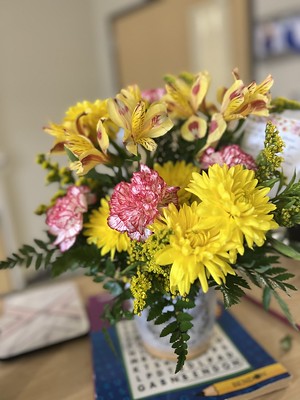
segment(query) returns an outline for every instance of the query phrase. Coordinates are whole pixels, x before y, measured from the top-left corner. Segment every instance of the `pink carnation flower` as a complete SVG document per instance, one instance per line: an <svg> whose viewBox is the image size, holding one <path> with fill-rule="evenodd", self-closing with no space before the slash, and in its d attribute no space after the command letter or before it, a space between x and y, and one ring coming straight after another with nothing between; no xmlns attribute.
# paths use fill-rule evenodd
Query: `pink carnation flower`
<svg viewBox="0 0 300 400"><path fill-rule="evenodd" d="M146 239L152 232L146 227L152 223L159 213L160 208L166 206L171 202L178 206L178 199L177 195L178 187L167 186L166 182L160 177L158 173L145 165L141 165L140 171L134 173L130 183L126 182L119 183L115 188L110 200L110 215L108 219L108 224L111 228L121 232L127 232L130 238L141 241Z"/></svg>
<svg viewBox="0 0 300 400"><path fill-rule="evenodd" d="M237 165L243 165L245 168L255 170L257 167L254 158L250 155L246 153L237 145L229 145L224 147L219 151L215 151L214 147L210 147L205 151L200 160L202 169L208 169L208 167L214 164L218 164L221 165L226 164L230 167Z"/></svg>
<svg viewBox="0 0 300 400"><path fill-rule="evenodd" d="M55 245L59 245L61 251L63 252L69 249L74 244L76 237L82 229L83 223L83 213L87 211L88 207L88 202L89 188L85 186L70 186L68 189L67 194L63 197L58 198L54 206L47 210L46 223L49 227L49 232L57 237L53 244Z"/></svg>
<svg viewBox="0 0 300 400"><path fill-rule="evenodd" d="M142 98L150 103L152 103L156 101L158 101L163 97L166 92L164 88L157 88L155 89L149 89L142 92Z"/></svg>

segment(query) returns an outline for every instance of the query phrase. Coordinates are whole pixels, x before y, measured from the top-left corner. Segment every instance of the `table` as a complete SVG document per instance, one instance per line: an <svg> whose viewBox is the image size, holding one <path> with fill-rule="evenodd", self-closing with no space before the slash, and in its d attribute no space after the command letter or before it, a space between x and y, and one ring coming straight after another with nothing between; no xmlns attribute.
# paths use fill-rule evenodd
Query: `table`
<svg viewBox="0 0 300 400"><path fill-rule="evenodd" d="M0 362L0 400L94 400L94 394L93 387L91 349L88 336L61 344L20 357L10 361ZM293 379L288 388L275 392L271 395L261 396L258 400L298 400L300 389L300 333L268 314L262 309L246 300L240 304L232 307L231 310L234 315L254 337L271 355L284 364L293 375ZM100 285L92 282L90 278L84 277L73 278L78 286L84 302L90 296L99 293ZM288 334L293 337L292 349L286 353L281 349L280 340Z"/></svg>

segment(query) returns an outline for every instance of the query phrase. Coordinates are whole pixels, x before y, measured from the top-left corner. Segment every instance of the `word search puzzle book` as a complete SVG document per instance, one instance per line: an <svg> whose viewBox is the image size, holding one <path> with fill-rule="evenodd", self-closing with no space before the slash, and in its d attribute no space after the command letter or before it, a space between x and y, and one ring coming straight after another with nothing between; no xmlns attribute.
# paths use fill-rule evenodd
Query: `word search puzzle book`
<svg viewBox="0 0 300 400"><path fill-rule="evenodd" d="M136 400L144 399L155 400L179 400L196 399L222 400L229 399L238 400L243 399L247 400L256 398L263 394L269 393L287 386L291 377L288 371L261 347L230 313L224 309L218 318L210 348L207 352L193 359L186 361L183 369L179 373L174 374L176 362L159 359L149 354L144 348L134 321L122 321L115 327L106 327L113 347L109 343L102 330L103 325L99 317L108 298L91 297L88 304L88 312L91 324L91 330L90 335L92 347L95 393L95 400L105 400L109 399Z"/></svg>

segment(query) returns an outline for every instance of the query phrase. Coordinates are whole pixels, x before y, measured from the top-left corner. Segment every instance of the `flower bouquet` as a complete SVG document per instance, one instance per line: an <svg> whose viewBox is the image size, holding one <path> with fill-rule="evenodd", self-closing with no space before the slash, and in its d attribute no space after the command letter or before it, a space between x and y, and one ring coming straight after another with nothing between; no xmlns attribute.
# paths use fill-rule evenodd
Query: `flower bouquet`
<svg viewBox="0 0 300 400"><path fill-rule="evenodd" d="M299 108L299 103L281 98L271 100L270 89L274 81L270 75L261 83L244 84L235 69L231 87L218 89L216 104L208 100L210 77L208 73L169 75L165 77L165 88L142 92L137 85L124 88L113 98L79 103L68 109L61 123L48 125L44 130L55 138L49 154L39 154L37 161L47 172L47 183L56 184L58 189L48 204L39 206L37 213L45 216L47 239L36 239L32 245L25 245L0 264L1 269L21 265L49 268L54 276L82 267L89 276L113 294L113 300L106 308L104 317L112 323L141 314L145 308L149 309L148 319L158 324L165 323L161 336L170 335L170 344L177 356L177 372L181 369L188 353L189 332L193 325L193 319L187 311L195 306L198 291L218 290L223 295L225 307L238 303L252 283L262 289L264 305L267 309L271 296L276 298L292 324L292 316L279 294L280 290L286 292L297 289L288 281L293 276L279 264L280 254L300 260L300 253L276 238L276 231L281 227L291 227L300 223L300 185L295 176L288 181L282 168L284 143L276 126L267 118L270 113L278 113L286 109ZM266 118L264 147L259 149L256 159L242 148L244 129L252 115ZM68 166L61 166L50 158L56 152L67 156ZM129 299L133 299L133 306L130 310L124 304Z"/></svg>

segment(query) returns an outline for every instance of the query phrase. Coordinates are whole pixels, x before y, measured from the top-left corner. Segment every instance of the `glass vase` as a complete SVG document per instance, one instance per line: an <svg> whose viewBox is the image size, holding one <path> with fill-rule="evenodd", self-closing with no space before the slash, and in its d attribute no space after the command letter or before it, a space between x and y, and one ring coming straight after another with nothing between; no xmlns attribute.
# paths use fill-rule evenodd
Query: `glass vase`
<svg viewBox="0 0 300 400"><path fill-rule="evenodd" d="M203 353L208 349L213 332L216 318L216 295L215 290L211 289L206 293L199 292L195 302L196 306L192 309L184 310L193 316L192 322L193 326L188 332L190 338L188 341L188 352L187 359L193 358ZM169 340L171 336L160 337L160 334L163 328L173 320L171 320L164 324L155 325L153 320L147 322L148 312L146 308L140 315L135 317L137 328L144 346L149 353L157 357L169 360L176 360L177 356L174 352L172 345ZM170 307L166 307L163 311L164 312L170 311Z"/></svg>

